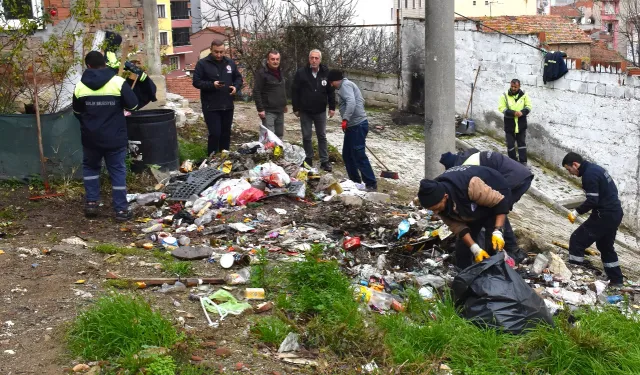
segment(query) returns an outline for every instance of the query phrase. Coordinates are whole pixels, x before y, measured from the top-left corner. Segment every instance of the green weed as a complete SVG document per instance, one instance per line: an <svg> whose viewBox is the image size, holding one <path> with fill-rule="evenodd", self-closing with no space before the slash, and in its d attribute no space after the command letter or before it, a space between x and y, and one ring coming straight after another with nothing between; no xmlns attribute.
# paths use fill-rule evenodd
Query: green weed
<svg viewBox="0 0 640 375"><path fill-rule="evenodd" d="M141 298L124 294L115 294L108 296L101 297L95 304L79 315L71 325L66 337L68 348L72 354L87 360L102 360L112 358L118 358L131 356L147 346L170 347L181 339L169 320L165 319L159 312L154 312L148 303Z"/></svg>
<svg viewBox="0 0 640 375"><path fill-rule="evenodd" d="M280 308L293 314L299 318L307 321L307 341L312 346L327 346L339 355L347 355L351 352L361 350L363 345L371 349L371 345L366 345L368 333L365 329L365 322L358 308L350 281L340 270L336 262L323 261L319 259L324 249L324 245L313 245L312 250L308 252L304 261L293 264L285 271L286 283L284 289L288 293L279 295L276 299L276 305Z"/></svg>
<svg viewBox="0 0 640 375"><path fill-rule="evenodd" d="M137 285L133 282L127 280L117 279L109 279L104 282L103 286L111 288L120 289L138 289Z"/></svg>
<svg viewBox="0 0 640 375"><path fill-rule="evenodd" d="M165 272L172 275L176 275L180 277L193 275L194 271L191 262L186 261L164 260L162 263L162 267Z"/></svg>
<svg viewBox="0 0 640 375"><path fill-rule="evenodd" d="M188 160L192 160L196 161L205 159L208 156L206 144L198 142L193 142L182 139L179 139L179 156L181 161Z"/></svg>
<svg viewBox="0 0 640 375"><path fill-rule="evenodd" d="M135 255L140 253L139 249L134 248L124 247L114 244L108 243L98 244L92 249L96 252L106 254L114 254L131 255Z"/></svg>
<svg viewBox="0 0 640 375"><path fill-rule="evenodd" d="M175 259L171 254L171 253L167 251L163 251L158 249L155 249L153 252L153 256L157 259L166 261L170 261Z"/></svg>
<svg viewBox="0 0 640 375"><path fill-rule="evenodd" d="M257 256L258 262L252 266L250 280L249 282L252 287L264 288L268 291L272 291L276 292L280 291L285 280L285 272L286 266L281 264L276 266L270 265L266 256L268 252L266 248L260 248L257 252Z"/></svg>
<svg viewBox="0 0 640 375"><path fill-rule="evenodd" d="M279 318L274 316L268 316L257 320L251 328L251 332L255 334L260 341L277 347L286 337L289 333L293 331L289 325Z"/></svg>
<svg viewBox="0 0 640 375"><path fill-rule="evenodd" d="M11 205L6 207L2 209L0 209L0 220L7 220L11 221L12 220L16 220L18 217L14 206Z"/></svg>

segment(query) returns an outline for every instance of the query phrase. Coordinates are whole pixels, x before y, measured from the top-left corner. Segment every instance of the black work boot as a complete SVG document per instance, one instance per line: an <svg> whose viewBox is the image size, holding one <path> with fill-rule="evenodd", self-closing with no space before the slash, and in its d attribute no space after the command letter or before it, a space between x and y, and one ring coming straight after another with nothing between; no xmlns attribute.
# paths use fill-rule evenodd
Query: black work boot
<svg viewBox="0 0 640 375"><path fill-rule="evenodd" d="M131 212L127 210L128 211L118 211L115 216L116 221L120 222L124 222L128 221L133 218L133 216Z"/></svg>
<svg viewBox="0 0 640 375"><path fill-rule="evenodd" d="M98 207L98 202L86 202L85 205L84 209L84 213L86 218L94 218L98 215L98 211L99 205Z"/></svg>
<svg viewBox="0 0 640 375"><path fill-rule="evenodd" d="M322 169L327 172L332 172L332 167L331 163L327 161L328 162L325 162L321 163L321 169Z"/></svg>
<svg viewBox="0 0 640 375"><path fill-rule="evenodd" d="M313 166L313 162L312 158L305 158L305 159L304 163L308 164L309 167L312 167Z"/></svg>

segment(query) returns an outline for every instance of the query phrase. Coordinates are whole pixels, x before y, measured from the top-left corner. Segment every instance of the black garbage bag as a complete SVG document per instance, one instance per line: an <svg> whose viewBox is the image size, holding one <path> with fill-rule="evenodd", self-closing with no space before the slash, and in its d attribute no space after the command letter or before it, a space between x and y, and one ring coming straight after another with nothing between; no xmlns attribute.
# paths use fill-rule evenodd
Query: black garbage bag
<svg viewBox="0 0 640 375"><path fill-rule="evenodd" d="M553 320L543 300L522 278L518 273L506 264L503 251L482 262L471 266L470 266L455 277L452 285L452 289L456 306L461 308L461 313L463 317L478 325L496 328L514 334L518 334L539 324L547 324L553 326Z"/></svg>

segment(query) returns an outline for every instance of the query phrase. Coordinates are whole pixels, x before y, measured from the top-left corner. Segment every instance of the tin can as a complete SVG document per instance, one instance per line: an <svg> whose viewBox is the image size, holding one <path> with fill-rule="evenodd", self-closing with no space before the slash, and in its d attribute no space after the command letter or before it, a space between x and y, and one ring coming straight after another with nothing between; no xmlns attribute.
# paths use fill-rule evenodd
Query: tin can
<svg viewBox="0 0 640 375"><path fill-rule="evenodd" d="M346 237L344 240L343 245L343 249L346 250L350 251L351 250L355 250L361 246L361 242L360 237Z"/></svg>
<svg viewBox="0 0 640 375"><path fill-rule="evenodd" d="M265 299L265 290L262 288L246 288L245 291L245 298L251 300L261 300Z"/></svg>

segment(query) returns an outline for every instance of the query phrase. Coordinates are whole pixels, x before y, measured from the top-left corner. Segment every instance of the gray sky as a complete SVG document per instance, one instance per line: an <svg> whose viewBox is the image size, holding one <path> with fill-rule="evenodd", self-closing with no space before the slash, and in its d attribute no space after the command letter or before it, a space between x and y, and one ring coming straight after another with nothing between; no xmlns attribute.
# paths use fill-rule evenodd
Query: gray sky
<svg viewBox="0 0 640 375"><path fill-rule="evenodd" d="M391 0L359 0L358 3L357 10L358 16L355 22L359 24L363 24L363 21L369 24L390 23L394 23L391 19L391 10L392 4Z"/></svg>

